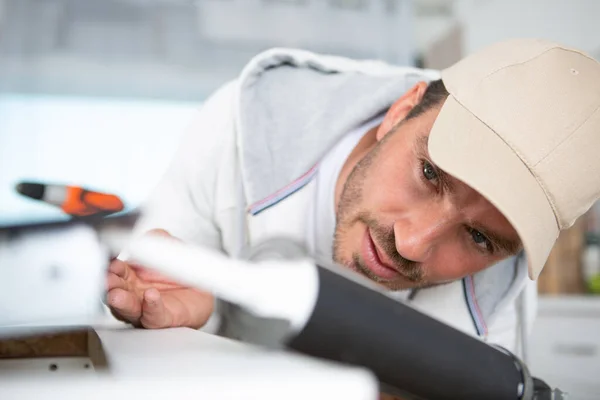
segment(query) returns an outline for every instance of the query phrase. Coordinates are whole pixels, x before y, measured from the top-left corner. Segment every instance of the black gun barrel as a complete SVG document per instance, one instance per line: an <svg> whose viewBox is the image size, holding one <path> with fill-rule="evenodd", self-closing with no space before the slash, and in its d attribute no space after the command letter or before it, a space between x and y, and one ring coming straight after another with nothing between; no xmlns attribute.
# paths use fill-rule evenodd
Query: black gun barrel
<svg viewBox="0 0 600 400"><path fill-rule="evenodd" d="M424 399L503 400L522 399L528 375L522 364L508 352L504 352L452 328L376 291L355 283L325 268L319 268L319 293L313 313L304 328L287 343L290 348L313 356L363 366L373 371L381 382L385 385Z"/></svg>

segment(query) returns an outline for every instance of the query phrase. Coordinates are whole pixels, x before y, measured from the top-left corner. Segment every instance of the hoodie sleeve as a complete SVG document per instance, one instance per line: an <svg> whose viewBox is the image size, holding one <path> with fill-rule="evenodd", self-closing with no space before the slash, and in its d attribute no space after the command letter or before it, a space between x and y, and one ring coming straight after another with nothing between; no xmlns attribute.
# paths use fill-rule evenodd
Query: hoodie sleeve
<svg viewBox="0 0 600 400"><path fill-rule="evenodd" d="M135 229L135 235L143 234L151 229L164 229L172 235L190 243L208 246L221 251L220 231L215 221L215 201L217 182L221 161L226 152L235 151L235 137L234 102L236 85L234 81L223 86L204 102L196 114L184 135L179 147L165 173L142 207L142 216Z"/></svg>

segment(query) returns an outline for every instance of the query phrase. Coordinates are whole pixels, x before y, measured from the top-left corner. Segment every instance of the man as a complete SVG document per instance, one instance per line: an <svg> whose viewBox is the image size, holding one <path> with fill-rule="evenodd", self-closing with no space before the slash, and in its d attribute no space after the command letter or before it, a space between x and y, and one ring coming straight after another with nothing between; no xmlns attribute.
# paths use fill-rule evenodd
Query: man
<svg viewBox="0 0 600 400"><path fill-rule="evenodd" d="M543 40L513 40L490 46L441 72L441 81L437 72L319 55L296 50L275 49L255 57L236 80L224 86L204 104L171 165L148 202L137 232L165 233L194 244L208 246L237 258L247 248L275 236L289 237L304 244L315 260L334 260L388 288L393 296L467 333L514 350L517 336L516 299L528 280L537 278L560 230L568 227L600 197L600 64L580 52ZM203 327L213 314L213 296L179 285L127 261L115 261L110 268L107 303L118 318L144 328L180 326ZM212 268L208 264L189 268Z"/></svg>

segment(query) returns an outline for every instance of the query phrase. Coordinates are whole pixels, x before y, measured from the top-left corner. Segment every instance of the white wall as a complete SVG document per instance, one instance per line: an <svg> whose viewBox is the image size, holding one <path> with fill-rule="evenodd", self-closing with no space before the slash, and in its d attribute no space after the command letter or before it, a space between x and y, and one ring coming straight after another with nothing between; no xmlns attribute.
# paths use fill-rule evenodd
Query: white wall
<svg viewBox="0 0 600 400"><path fill-rule="evenodd" d="M4 0L0 0L0 26L1 28L3 21L4 23L5 8L5 4Z"/></svg>
<svg viewBox="0 0 600 400"><path fill-rule="evenodd" d="M122 196L128 207L135 207L145 198L165 169L178 145L181 135L198 105L194 104L151 101L125 101L47 96L29 96L1 95L0 100L0 225L62 217L62 212L48 205L22 197L15 192L15 184L21 180L29 180L82 185L90 188L117 194Z"/></svg>
<svg viewBox="0 0 600 400"><path fill-rule="evenodd" d="M441 39L450 33L456 24L456 19L450 15L435 15L431 16L422 16L417 19L415 25L415 44L416 48L422 51L426 51L439 40Z"/></svg>
<svg viewBox="0 0 600 400"><path fill-rule="evenodd" d="M456 17L463 23L465 32L464 41L464 49L466 54L473 52L487 45L504 39L518 37L536 37L557 41L590 53L597 57L600 57L600 1L596 0L456 0L455 7Z"/></svg>

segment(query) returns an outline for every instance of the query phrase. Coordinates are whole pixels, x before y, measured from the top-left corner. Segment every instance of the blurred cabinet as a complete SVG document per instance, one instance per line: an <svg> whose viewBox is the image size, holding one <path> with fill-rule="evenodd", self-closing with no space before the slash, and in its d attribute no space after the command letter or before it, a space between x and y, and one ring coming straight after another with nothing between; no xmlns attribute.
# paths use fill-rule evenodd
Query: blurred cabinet
<svg viewBox="0 0 600 400"><path fill-rule="evenodd" d="M562 232L551 252L544 268L538 279L538 289L541 294L557 295L558 294L581 294L586 292L581 266L582 254L585 243L585 230L586 226L585 219L581 218L569 229Z"/></svg>
<svg viewBox="0 0 600 400"><path fill-rule="evenodd" d="M600 398L600 324L600 297L584 296L567 296L547 297L543 296L539 298L538 309L538 315L529 342L529 367L534 376L538 376L551 385L568 392L572 400L594 400Z"/></svg>
<svg viewBox="0 0 600 400"><path fill-rule="evenodd" d="M550 254L546 264L538 280L538 288L540 293L549 295L593 293L600 294L600 202L598 202L570 228L562 232Z"/></svg>
<svg viewBox="0 0 600 400"><path fill-rule="evenodd" d="M234 43L245 46L289 46L305 48L321 52L332 52L362 58L375 58L406 65L412 63L413 51L411 2L404 0L389 2L378 0L230 0L226 1L197 1L198 28L202 38L221 44Z"/></svg>
<svg viewBox="0 0 600 400"><path fill-rule="evenodd" d="M404 65L413 65L414 52L412 0L198 0L194 1L136 0L0 0L0 91L19 92L38 92L85 95L156 97L200 101L226 81L234 78L253 55L271 47L299 47L313 51L357 58L373 58Z"/></svg>

